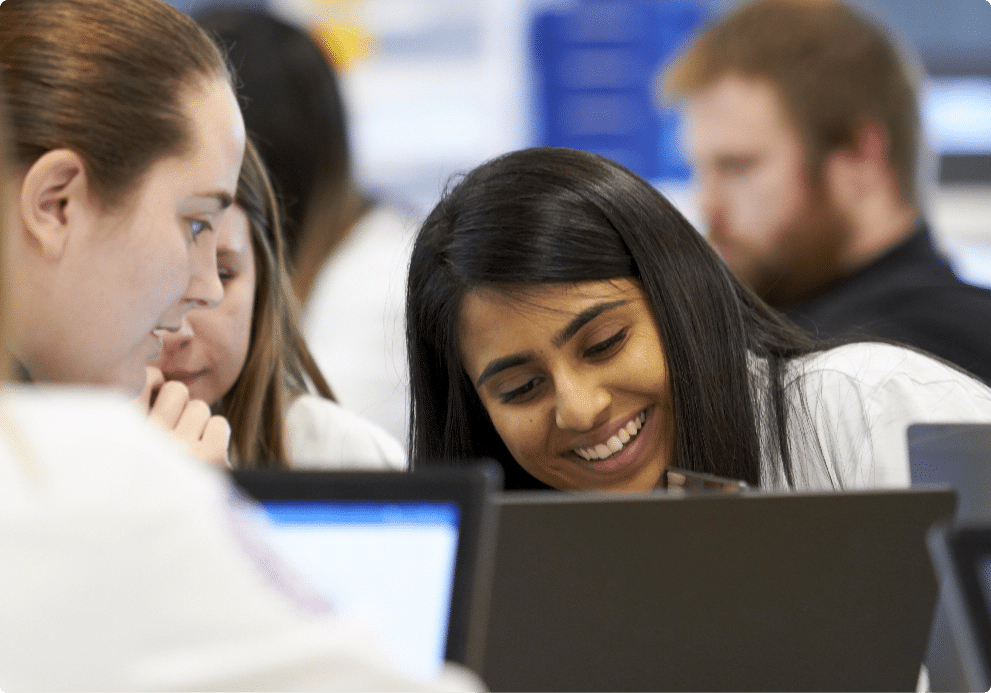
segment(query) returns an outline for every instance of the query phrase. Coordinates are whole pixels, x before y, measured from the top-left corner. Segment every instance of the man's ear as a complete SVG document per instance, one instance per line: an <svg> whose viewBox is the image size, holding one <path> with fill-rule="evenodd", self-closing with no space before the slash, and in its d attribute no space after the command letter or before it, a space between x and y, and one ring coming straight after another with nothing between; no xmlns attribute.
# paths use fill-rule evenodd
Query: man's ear
<svg viewBox="0 0 991 693"><path fill-rule="evenodd" d="M19 199L22 220L27 237L47 260L58 260L62 255L68 242L70 229L89 205L89 188L84 160L76 153L67 149L56 149L45 153L30 166L22 181Z"/></svg>
<svg viewBox="0 0 991 693"><path fill-rule="evenodd" d="M865 198L874 194L879 188L890 184L891 171L888 147L888 138L881 128L872 124L864 124L858 128L853 146L835 151L827 157L824 173L828 187L835 202L845 209L860 205Z"/></svg>

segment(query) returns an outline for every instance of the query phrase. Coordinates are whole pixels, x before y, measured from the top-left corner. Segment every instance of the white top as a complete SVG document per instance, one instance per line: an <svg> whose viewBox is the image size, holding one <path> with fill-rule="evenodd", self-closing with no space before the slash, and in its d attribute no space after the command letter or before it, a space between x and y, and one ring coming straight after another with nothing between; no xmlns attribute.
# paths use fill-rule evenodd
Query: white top
<svg viewBox="0 0 991 693"><path fill-rule="evenodd" d="M404 470L406 466L404 450L396 439L379 426L327 399L317 395L307 394L296 398L287 410L285 424L287 453L294 469L339 469Z"/></svg>
<svg viewBox="0 0 991 693"><path fill-rule="evenodd" d="M358 221L352 231L321 269L304 307L302 330L311 352L342 406L362 415L381 426L399 440L405 442L408 429L408 373L404 333L405 283L416 222L394 209L376 206Z"/></svg>
<svg viewBox="0 0 991 693"><path fill-rule="evenodd" d="M789 366L785 379L786 396L797 405L788 421L795 486L799 490L908 487L910 482L906 428L914 423L991 422L991 390L979 381L943 363L909 349L878 343L857 343L836 348L800 359ZM762 487L767 489L786 488L780 465L764 465Z"/></svg>
<svg viewBox="0 0 991 693"><path fill-rule="evenodd" d="M0 400L0 689L14 690L475 690L481 682L460 668L448 667L433 681L412 680L397 670L368 626L338 616L283 569L253 531L253 506L235 497L225 474L183 454L176 443L150 424L132 404L109 395L85 391L6 388Z"/></svg>

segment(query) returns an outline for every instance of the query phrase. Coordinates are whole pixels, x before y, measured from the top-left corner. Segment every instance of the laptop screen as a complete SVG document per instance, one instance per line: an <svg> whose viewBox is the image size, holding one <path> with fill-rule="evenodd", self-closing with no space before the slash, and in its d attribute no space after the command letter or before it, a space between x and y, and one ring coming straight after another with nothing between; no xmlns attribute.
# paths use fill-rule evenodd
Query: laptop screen
<svg viewBox="0 0 991 693"><path fill-rule="evenodd" d="M444 659L459 533L460 511L454 502L405 501L401 502L335 502L310 500L306 501L263 501L269 543L340 613L355 615L372 620L383 634L389 647L413 675L430 676L436 673Z"/></svg>
<svg viewBox="0 0 991 693"><path fill-rule="evenodd" d="M400 472L236 470L231 473L237 485L259 503L259 519L270 544L336 611L370 619L411 674L429 676L436 673L444 660L466 663L468 650L477 646L475 625L482 620L494 529L492 494L502 485L498 466L490 464L471 464Z"/></svg>

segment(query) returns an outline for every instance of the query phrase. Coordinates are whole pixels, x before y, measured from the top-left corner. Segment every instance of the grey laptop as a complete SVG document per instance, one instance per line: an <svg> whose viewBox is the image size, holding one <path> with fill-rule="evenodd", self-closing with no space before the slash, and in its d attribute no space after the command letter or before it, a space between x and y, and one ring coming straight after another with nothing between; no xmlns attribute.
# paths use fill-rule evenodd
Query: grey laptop
<svg viewBox="0 0 991 693"><path fill-rule="evenodd" d="M493 690L615 691L624 690L793 690L915 690L938 589L925 544L925 533L934 521L952 516L955 504L954 492L944 489L816 494L738 494L674 497L660 493L641 495L572 494L541 492L506 494L501 497L491 599L484 640L468 650L468 662Z"/></svg>
<svg viewBox="0 0 991 693"><path fill-rule="evenodd" d="M930 530L929 543L932 557L941 579L941 598L959 653L963 676L956 690L985 691L991 689L991 524L957 526L939 525Z"/></svg>
<svg viewBox="0 0 991 693"><path fill-rule="evenodd" d="M958 492L958 506L955 518L957 524L991 523L991 424L965 423L913 424L907 431L912 485L923 487L935 484L949 484ZM953 614L948 599L941 596L933 624L926 660L932 691L953 691L969 689L964 658L966 643L958 642L960 636L954 631Z"/></svg>

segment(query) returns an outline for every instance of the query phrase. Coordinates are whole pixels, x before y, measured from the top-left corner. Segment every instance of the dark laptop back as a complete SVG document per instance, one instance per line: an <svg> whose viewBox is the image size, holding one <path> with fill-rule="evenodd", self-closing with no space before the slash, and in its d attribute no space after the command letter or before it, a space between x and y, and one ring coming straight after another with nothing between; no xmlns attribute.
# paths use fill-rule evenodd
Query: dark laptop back
<svg viewBox="0 0 991 693"><path fill-rule="evenodd" d="M673 497L660 494L625 496L533 492L502 496L486 644L480 657L468 660L493 690L760 690L915 690L936 596L936 583L923 538L932 521L952 515L955 499L949 490L808 494L755 494Z"/></svg>
<svg viewBox="0 0 991 693"><path fill-rule="evenodd" d="M501 472L496 465L434 467L414 472L391 472L239 470L232 472L235 482L266 510L270 544L339 611L355 611L381 621L382 630L415 675L431 675L443 660L464 663L472 624L483 622L495 523L493 495L501 488Z"/></svg>

